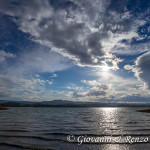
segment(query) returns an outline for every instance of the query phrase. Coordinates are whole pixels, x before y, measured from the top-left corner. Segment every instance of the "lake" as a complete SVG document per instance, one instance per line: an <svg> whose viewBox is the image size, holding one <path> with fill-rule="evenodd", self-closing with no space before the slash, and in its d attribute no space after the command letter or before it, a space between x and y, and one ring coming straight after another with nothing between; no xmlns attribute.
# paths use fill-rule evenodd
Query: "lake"
<svg viewBox="0 0 150 150"><path fill-rule="evenodd" d="M86 108L64 107L26 107L12 107L7 110L0 110L0 150L23 150L25 149L32 150L30 149L39 150L93 150L149 150L150 144L150 113L137 112L136 110L149 109L145 107L108 107Z"/></svg>

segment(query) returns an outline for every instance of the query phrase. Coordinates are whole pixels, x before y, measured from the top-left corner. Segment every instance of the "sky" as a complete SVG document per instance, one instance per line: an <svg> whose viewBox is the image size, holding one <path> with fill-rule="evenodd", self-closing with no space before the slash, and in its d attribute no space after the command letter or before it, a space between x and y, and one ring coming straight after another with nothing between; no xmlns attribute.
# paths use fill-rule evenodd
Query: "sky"
<svg viewBox="0 0 150 150"><path fill-rule="evenodd" d="M148 0L89 0L4 0L0 0L0 100L43 101L49 101L57 99L76 101L83 101L110 103L150 103L150 1Z"/></svg>

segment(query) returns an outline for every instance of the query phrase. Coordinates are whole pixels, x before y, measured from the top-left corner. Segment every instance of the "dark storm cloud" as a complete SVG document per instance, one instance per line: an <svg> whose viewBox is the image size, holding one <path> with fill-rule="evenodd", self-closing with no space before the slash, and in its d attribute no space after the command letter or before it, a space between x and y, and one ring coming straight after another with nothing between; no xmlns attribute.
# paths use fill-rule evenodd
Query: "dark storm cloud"
<svg viewBox="0 0 150 150"><path fill-rule="evenodd" d="M89 29L85 27L85 24L81 23L76 23L66 24L62 27L64 28L59 28L59 26L56 22L56 24L50 24L47 29L43 32L41 34L41 38L45 40L51 41L55 47L62 49L67 53L73 56L78 59L81 64L94 65L99 64L101 64L97 62L100 61L100 57L104 56L105 54L106 53L102 50L100 42L99 43L101 36L99 33L92 33L86 36L85 40L84 37L84 35L86 35ZM93 59L97 58L97 60L96 61Z"/></svg>

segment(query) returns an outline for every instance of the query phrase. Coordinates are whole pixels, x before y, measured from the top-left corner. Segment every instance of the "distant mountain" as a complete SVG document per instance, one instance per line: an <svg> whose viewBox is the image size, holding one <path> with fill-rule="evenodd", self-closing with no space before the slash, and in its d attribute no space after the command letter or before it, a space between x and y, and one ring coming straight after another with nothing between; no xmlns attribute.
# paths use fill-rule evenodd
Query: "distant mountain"
<svg viewBox="0 0 150 150"><path fill-rule="evenodd" d="M0 104L4 103L9 102L8 100L0 100Z"/></svg>
<svg viewBox="0 0 150 150"><path fill-rule="evenodd" d="M82 102L63 100L44 101L40 102L23 101L12 101L4 100L0 100L0 106L7 107L141 107L150 106L150 104L142 104L136 103L138 104L133 103L135 104L127 103L109 103L93 102Z"/></svg>

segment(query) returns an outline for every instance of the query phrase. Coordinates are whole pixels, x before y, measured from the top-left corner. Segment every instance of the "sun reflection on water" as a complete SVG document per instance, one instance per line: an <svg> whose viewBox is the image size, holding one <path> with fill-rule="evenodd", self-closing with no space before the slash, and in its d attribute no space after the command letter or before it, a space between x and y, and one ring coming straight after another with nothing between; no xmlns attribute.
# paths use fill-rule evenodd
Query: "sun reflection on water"
<svg viewBox="0 0 150 150"><path fill-rule="evenodd" d="M106 108L102 108L102 116L104 121L107 122L112 122L112 123L117 121L117 108L112 107L108 107Z"/></svg>
<svg viewBox="0 0 150 150"><path fill-rule="evenodd" d="M102 134L110 135L114 134L113 132L117 130L117 126L118 118L117 113L118 115L118 108L112 107L106 107L102 108L97 108L96 112L100 115L99 126L99 130L100 130Z"/></svg>
<svg viewBox="0 0 150 150"><path fill-rule="evenodd" d="M104 129L102 133L101 131L102 135L103 135L107 137L108 135L108 137L112 135L119 135L120 133L120 129L118 129L118 125L121 125L119 119L119 115L118 117L120 109L115 107L105 107L103 108L97 108L96 112L101 116L100 119L99 130L100 130ZM128 150L129 149L128 145L124 145L112 143L113 144L104 144L102 147L103 150L111 150L109 149L116 150L124 149ZM113 139L114 139L115 136L110 137Z"/></svg>
<svg viewBox="0 0 150 150"><path fill-rule="evenodd" d="M106 144L105 146L104 144L103 150L130 150L130 147L127 145L113 144ZM133 150L133 149L132 148L132 150Z"/></svg>

